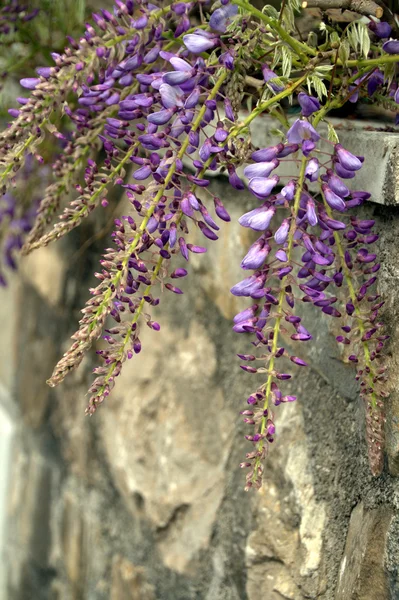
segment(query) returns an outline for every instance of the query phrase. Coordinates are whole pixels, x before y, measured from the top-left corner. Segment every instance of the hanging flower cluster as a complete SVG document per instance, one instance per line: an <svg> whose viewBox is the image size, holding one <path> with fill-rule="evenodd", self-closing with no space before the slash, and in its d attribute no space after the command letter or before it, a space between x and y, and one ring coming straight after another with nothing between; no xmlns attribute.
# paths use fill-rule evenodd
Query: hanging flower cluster
<svg viewBox="0 0 399 600"><path fill-rule="evenodd" d="M39 10L37 9L29 9L28 5L21 3L17 0L9 0L0 10L0 35L2 34L6 35L13 31L17 28L19 23L24 23L30 21L38 14Z"/></svg>
<svg viewBox="0 0 399 600"><path fill-rule="evenodd" d="M358 21L334 35L324 30L324 40L300 41L295 28L298 0L286 0L280 14L268 6L262 13L243 0L218 3L213 7L206 1L179 2L159 7L145 1L116 0L114 10L95 13L81 40L71 39L63 54L53 54L54 66L37 69L37 76L20 80L30 95L18 98L19 108L9 109L13 120L0 136L0 182L6 193L29 154L38 157L43 138L54 135L63 148L53 165L53 179L42 194L35 221L23 248L24 254L57 240L75 228L95 209L104 210L112 200L109 191L121 185L130 201L130 212L115 221L112 247L106 249L97 278L71 346L58 363L48 383L58 385L102 335L107 347L97 352L101 360L89 391L88 414L92 414L110 393L125 361L141 351L141 331L146 326L157 332L161 327L151 314L163 293L183 294L178 282L189 270L173 264L177 255L189 263L190 255L204 253L207 249L190 241L190 233L195 227L206 240L217 241L222 222L229 221L228 206L208 190L210 171L226 171L230 185L239 192L247 187L260 204L240 218L240 224L260 234L240 264L247 276L232 288L231 294L250 298L253 303L234 318L233 330L253 339L254 354L239 354L244 372L264 374L264 383L253 391L242 414L253 431L245 437L254 445L242 466L248 467L247 488L260 487L267 448L276 436L273 407L297 398L284 393L284 381L290 378L289 365L307 366L300 356L301 343L312 340L311 330L298 314L297 307L305 301L338 321L342 331L336 342L350 347L349 361L355 363L365 403L370 464L374 475L382 470L384 369L378 362L385 338L377 313L382 304L375 287L379 266L373 246L379 237L373 231L373 222L356 218L356 208L369 198L367 191L354 191L353 179L364 161L341 146L333 126L325 120L329 111L366 95L394 109L399 101L396 65L399 61L398 33L389 23L371 18L368 26ZM270 114L282 123L281 143L256 150L251 143L250 124L262 114ZM286 118L286 98L299 104L302 115L292 123ZM293 172L288 179L279 174L281 165L288 160ZM240 111L245 97L253 107L244 117ZM244 179L237 174L237 167L244 167ZM55 125L64 116L62 128Z"/></svg>

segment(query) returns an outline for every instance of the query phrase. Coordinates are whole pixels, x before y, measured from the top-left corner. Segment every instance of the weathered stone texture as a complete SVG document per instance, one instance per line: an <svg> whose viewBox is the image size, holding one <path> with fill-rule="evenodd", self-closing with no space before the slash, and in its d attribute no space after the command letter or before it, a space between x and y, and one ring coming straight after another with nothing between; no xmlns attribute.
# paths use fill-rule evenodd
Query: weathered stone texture
<svg viewBox="0 0 399 600"><path fill-rule="evenodd" d="M239 260L251 240L248 232L237 227L237 217L254 204L254 198L227 189L223 179L214 179L211 189L223 198L232 215L232 222L222 229L218 244L209 244L209 254L190 259L190 278L183 283L184 297L164 294L161 307L153 310L162 327L160 332L143 331L143 352L126 365L113 394L92 419L83 417L93 355L59 388L50 391L45 385L55 359L65 350L95 270L101 248L95 246L78 266L68 261L78 246L74 234L49 266L45 253L33 255L21 278L1 293L0 305L3 337L0 382L14 395L14 406L7 406L16 423L7 511L7 590L3 600L195 600L398 600L399 514L399 484L393 476L399 473L399 434L397 298L399 292L397 209L369 204L363 214L375 216L382 232L382 267L381 288L387 298L386 321L392 336L389 351L391 397L387 418L389 467L379 479L369 475L363 438L363 409L359 403L353 370L334 342L335 323L305 310L316 334L315 343L302 349L313 365L305 371L297 367L295 380L287 388L299 395L298 403L278 408L278 437L267 462L264 487L259 494L245 494L239 464L248 448L238 414L253 388L253 379L239 369L234 353L245 350L247 340L231 332L231 317L243 304L227 292L240 277ZM54 279L51 287L43 273Z"/></svg>

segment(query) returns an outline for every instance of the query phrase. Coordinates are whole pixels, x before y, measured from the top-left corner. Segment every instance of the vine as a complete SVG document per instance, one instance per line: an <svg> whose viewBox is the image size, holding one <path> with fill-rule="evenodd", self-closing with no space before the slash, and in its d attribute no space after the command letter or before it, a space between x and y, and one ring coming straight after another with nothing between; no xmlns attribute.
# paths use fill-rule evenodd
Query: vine
<svg viewBox="0 0 399 600"><path fill-rule="evenodd" d="M352 182L365 161L344 148L327 114L348 103L373 102L395 109L399 102L398 74L399 48L397 19L380 1L337 0L334 4L357 11L360 17L348 25L322 20L306 40L298 33L297 18L303 8L299 0L286 0L279 12L267 5L260 11L245 0L215 2L188 1L157 7L150 3L115 0L114 10L95 13L80 40L71 39L63 52L52 54L53 64L37 69L37 76L20 80L28 95L18 99L20 106L9 110L13 120L0 135L0 179L5 195L26 171L29 161L45 162L39 153L48 138L54 138L59 149L46 185L18 244L24 254L54 242L78 226L94 210L107 210L112 187L122 185L130 202L130 212L114 222L113 247L106 250L89 299L69 350L62 356L48 382L54 387L82 362L83 357L102 335L108 348L96 351L103 363L94 369L95 379L89 390L88 414L92 414L110 394L125 362L141 351L141 330L145 325L157 332L161 328L150 313L160 302L159 292L184 293L175 283L189 272L173 263L180 257L189 263L190 253L204 254L207 248L190 243L190 230L196 227L207 240L217 241L221 222L231 219L221 199L212 196L212 206L200 198L196 188L208 188L210 172L227 171L230 186L239 191L247 188L260 204L239 219L240 224L259 235L240 264L248 276L231 288L232 295L250 298L253 304L234 317L233 330L253 339L253 354L239 354L244 372L264 375L264 382L249 397L242 417L254 430L245 437L253 446L241 466L249 469L245 489L261 487L267 449L276 437L273 406L297 400L280 389L291 376L287 365L308 366L291 348L313 339L297 310L303 301L335 319L342 330L336 341L352 349L348 360L357 365L361 391L365 403L370 467L375 476L383 469L383 407L385 371L380 359L386 336L377 314L383 303L375 289L379 264L373 246L378 240L373 221L358 219L355 209L369 198L367 191L356 191ZM265 148L254 148L249 126L265 114L278 120L280 142ZM293 167L289 178L280 174L283 162ZM301 113L292 119L290 105ZM313 2L308 5L325 7L323 2Z"/></svg>

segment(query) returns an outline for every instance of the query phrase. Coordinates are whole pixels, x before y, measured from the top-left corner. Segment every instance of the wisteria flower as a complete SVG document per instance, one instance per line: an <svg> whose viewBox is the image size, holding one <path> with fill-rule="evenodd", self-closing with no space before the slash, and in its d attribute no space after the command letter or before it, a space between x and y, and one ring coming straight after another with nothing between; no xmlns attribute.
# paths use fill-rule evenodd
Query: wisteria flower
<svg viewBox="0 0 399 600"><path fill-rule="evenodd" d="M242 226L250 228L257 231L263 231L267 229L275 213L276 209L272 206L262 206L246 213L241 217L240 216L239 222Z"/></svg>
<svg viewBox="0 0 399 600"><path fill-rule="evenodd" d="M256 177L250 180L248 187L253 194L260 199L264 199L268 197L275 186L279 183L280 179L278 176L274 175L274 176L270 178Z"/></svg>
<svg viewBox="0 0 399 600"><path fill-rule="evenodd" d="M304 117L308 117L320 109L320 103L318 99L317 99L302 92L298 94L298 100L300 105L302 109L302 114Z"/></svg>
<svg viewBox="0 0 399 600"><path fill-rule="evenodd" d="M316 143L320 138L320 136L314 128L309 122L305 120L297 119L290 128L287 133L287 137L288 141L292 143L299 144L304 140L310 140Z"/></svg>
<svg viewBox="0 0 399 600"><path fill-rule="evenodd" d="M238 12L238 6L233 4L228 4L214 11L209 21L209 24L211 28L217 31L224 33L234 17Z"/></svg>

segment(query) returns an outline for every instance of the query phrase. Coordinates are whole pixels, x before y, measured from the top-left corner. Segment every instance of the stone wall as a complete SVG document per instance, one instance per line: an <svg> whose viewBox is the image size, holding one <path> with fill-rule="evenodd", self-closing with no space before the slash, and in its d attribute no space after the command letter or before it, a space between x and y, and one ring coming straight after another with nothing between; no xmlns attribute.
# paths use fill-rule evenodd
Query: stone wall
<svg viewBox="0 0 399 600"><path fill-rule="evenodd" d="M7 583L1 600L304 600L382 600L399 598L399 481L399 422L397 304L399 289L399 217L392 174L397 137L389 137L391 155L381 176L392 206L384 206L382 190L376 204L369 203L362 212L377 219L382 236L380 244L383 266L380 286L387 299L385 318L392 337L388 352L391 398L387 404L388 461L382 477L373 479L369 473L363 436L363 415L352 368L337 351L332 321L308 312L318 336L307 352L313 367L295 372L294 386L300 401L278 409L278 437L267 462L264 488L258 493L243 492L243 472L237 467L248 449L239 415L254 379L240 370L234 353L245 350L247 341L231 331L231 318L240 306L228 289L240 278L239 261L250 241L248 232L237 226L238 217L256 202L252 196L231 191L221 176L212 182L213 191L223 198L233 218L223 229L218 244L210 244L208 254L192 258L182 298L165 293L161 306L154 311L162 326L160 333L145 331L142 353L127 365L110 400L91 418L84 417L85 399L94 355L58 389L52 390L44 384L57 358L65 351L85 300L104 240L96 239L85 254L78 249L102 227L92 220L59 245L37 252L23 262L19 275L1 295L0 382L5 391L0 400L14 426L6 506L7 535L4 561ZM374 141L384 152L384 134Z"/></svg>

